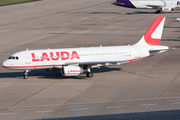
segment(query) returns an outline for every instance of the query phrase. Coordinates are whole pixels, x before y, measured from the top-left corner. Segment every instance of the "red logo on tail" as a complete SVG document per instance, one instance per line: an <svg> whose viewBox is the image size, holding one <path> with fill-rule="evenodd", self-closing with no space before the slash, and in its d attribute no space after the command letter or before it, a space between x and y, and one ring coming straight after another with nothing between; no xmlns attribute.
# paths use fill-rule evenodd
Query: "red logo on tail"
<svg viewBox="0 0 180 120"><path fill-rule="evenodd" d="M151 36L154 32L165 17L157 17L156 19L147 31L144 35L144 38L147 44L152 45L160 45L160 43L161 39L152 38Z"/></svg>

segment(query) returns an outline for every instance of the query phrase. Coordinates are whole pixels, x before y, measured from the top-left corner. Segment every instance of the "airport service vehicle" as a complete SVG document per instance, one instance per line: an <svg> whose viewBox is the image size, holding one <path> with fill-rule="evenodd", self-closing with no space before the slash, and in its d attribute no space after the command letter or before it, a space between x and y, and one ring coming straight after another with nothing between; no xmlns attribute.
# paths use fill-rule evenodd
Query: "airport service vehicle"
<svg viewBox="0 0 180 120"><path fill-rule="evenodd" d="M140 40L139 42L133 45L123 46L95 47L77 48L55 49L51 49L31 50L21 51L13 54L6 60L2 63L3 68L14 69L25 70L24 76L24 80L28 78L28 72L31 70L42 69L51 70L56 69L60 69L62 75L65 76L77 76L81 74L86 74L87 77L93 77L93 73L90 70L90 68L103 66L106 65L118 65L129 62L134 63L134 61L144 58L145 58L164 52L169 49L167 46L161 46L160 43L164 24L165 18L166 17L157 17L156 19Z"/></svg>
<svg viewBox="0 0 180 120"><path fill-rule="evenodd" d="M167 12L176 10L174 9L180 7L180 1L174 0L115 0L117 1L111 4L113 4L119 6L127 7L130 8L145 9L156 9L156 12L154 13L160 13L161 11L165 11Z"/></svg>

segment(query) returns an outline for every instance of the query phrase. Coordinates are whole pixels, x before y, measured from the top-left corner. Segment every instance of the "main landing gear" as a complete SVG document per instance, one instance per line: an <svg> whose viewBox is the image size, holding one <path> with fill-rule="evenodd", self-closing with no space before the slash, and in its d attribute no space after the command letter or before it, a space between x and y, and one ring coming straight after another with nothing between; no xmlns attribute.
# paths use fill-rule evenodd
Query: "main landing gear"
<svg viewBox="0 0 180 120"><path fill-rule="evenodd" d="M91 72L87 72L86 75L87 77L92 78L93 77L93 73Z"/></svg>
<svg viewBox="0 0 180 120"><path fill-rule="evenodd" d="M161 13L161 10L158 9L153 13L157 14Z"/></svg>
<svg viewBox="0 0 180 120"><path fill-rule="evenodd" d="M88 68L86 75L87 77L92 78L93 76L93 74L90 70L90 68Z"/></svg>
<svg viewBox="0 0 180 120"><path fill-rule="evenodd" d="M23 78L26 79L28 78L28 74L29 70L25 70L25 72Z"/></svg>

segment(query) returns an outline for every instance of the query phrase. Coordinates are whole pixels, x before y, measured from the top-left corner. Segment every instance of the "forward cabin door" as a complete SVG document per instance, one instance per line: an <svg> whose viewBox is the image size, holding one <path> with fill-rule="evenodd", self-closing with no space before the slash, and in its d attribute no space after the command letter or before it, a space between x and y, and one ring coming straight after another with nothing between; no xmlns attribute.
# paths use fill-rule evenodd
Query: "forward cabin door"
<svg viewBox="0 0 180 120"><path fill-rule="evenodd" d="M29 52L25 52L25 64L31 64L30 53Z"/></svg>

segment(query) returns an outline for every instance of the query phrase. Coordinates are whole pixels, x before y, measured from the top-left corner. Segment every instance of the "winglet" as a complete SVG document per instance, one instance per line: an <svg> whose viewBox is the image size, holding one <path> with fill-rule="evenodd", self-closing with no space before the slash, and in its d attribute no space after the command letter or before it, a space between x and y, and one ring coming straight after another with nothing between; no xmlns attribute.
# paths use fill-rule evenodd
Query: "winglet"
<svg viewBox="0 0 180 120"><path fill-rule="evenodd" d="M160 43L162 35L163 28L164 26L165 18L164 16L162 17L157 17L155 20L143 36L137 44L134 45L138 46L136 45L143 46L147 46L160 45Z"/></svg>

